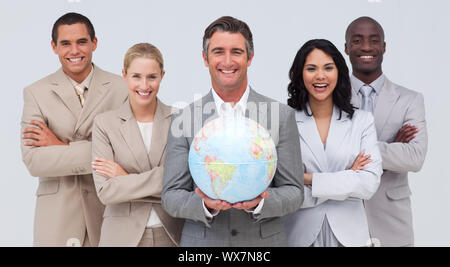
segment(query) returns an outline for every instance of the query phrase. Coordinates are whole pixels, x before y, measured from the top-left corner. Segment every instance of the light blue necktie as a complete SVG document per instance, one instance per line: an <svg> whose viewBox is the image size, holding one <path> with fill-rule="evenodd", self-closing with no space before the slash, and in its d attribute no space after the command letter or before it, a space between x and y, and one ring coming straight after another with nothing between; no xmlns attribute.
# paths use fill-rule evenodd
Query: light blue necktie
<svg viewBox="0 0 450 267"><path fill-rule="evenodd" d="M374 109L373 102L373 97L374 89L369 85L363 85L359 90L362 96L362 102L361 109L366 111L373 112L373 107Z"/></svg>

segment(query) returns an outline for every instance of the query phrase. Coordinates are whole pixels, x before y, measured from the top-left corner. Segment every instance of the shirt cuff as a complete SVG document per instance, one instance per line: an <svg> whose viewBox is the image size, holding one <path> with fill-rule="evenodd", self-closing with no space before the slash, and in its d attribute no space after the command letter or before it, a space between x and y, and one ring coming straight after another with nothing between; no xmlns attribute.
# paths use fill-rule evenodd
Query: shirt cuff
<svg viewBox="0 0 450 267"><path fill-rule="evenodd" d="M205 212L205 214L208 219L212 219L214 216L218 215L220 211L218 210L212 210L212 212L209 211L208 208L207 209L204 203L204 201L202 198L202 202L203 208Z"/></svg>
<svg viewBox="0 0 450 267"><path fill-rule="evenodd" d="M255 207L257 208L249 209L244 210L249 213L251 213L255 216L260 214L264 203L264 199L263 199L259 202L258 206Z"/></svg>

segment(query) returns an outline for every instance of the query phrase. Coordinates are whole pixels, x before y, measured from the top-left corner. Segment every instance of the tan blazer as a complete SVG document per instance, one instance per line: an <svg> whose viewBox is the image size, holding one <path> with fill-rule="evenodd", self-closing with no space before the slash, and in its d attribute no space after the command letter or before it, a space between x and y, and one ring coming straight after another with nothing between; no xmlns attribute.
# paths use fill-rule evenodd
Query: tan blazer
<svg viewBox="0 0 450 267"><path fill-rule="evenodd" d="M99 157L114 161L120 165L130 175L108 178L96 172L93 173L97 193L102 203L106 205L99 246L137 246L140 241L145 230L151 209L154 208L162 223L164 228L175 244L179 244L184 221L170 217L161 207L161 196L164 164L165 160L167 136L171 122L171 108L158 100L154 119L150 152L147 153L141 134L128 101L118 110L107 112L98 116L94 121L92 158Z"/></svg>
<svg viewBox="0 0 450 267"><path fill-rule="evenodd" d="M96 194L92 177L91 160L91 133L94 117L98 114L108 110L118 108L126 99L128 92L126 84L121 77L102 70L94 65L94 71L85 105L83 109L72 85L61 69L54 73L32 84L24 89L24 106L21 124L22 130L30 126L28 121L37 120L46 124L60 140L71 145L67 146L30 147L21 142L22 158L31 175L39 177L39 185L36 193L37 197L35 211L34 234L34 246L64 246L68 243L83 244L87 232L91 245L95 246L99 243L100 230L104 208Z"/></svg>

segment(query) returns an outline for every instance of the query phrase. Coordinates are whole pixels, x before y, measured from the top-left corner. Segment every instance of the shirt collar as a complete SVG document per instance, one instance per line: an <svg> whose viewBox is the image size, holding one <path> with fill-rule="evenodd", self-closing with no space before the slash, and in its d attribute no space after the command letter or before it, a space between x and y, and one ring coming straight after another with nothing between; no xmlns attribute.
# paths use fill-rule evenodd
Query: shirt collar
<svg viewBox="0 0 450 267"><path fill-rule="evenodd" d="M369 84L375 91L377 96L378 96L382 89L386 79L384 74L381 74L376 80ZM365 83L360 80L357 78L352 74L350 78L352 87L356 92L357 93L358 93L360 89Z"/></svg>
<svg viewBox="0 0 450 267"><path fill-rule="evenodd" d="M217 113L218 111L219 116L221 116L229 112L230 111L239 112L240 115L244 116L246 111L248 98L250 89L248 84L244 93L240 99L233 108L230 102L224 102L220 97L215 91L216 90L212 89L212 93L213 97L216 107Z"/></svg>
<svg viewBox="0 0 450 267"><path fill-rule="evenodd" d="M84 81L79 84L67 75L66 76L69 80L73 86L74 87L78 85L82 85L86 88L88 89L90 86L90 85L94 71L94 66L92 63L92 67L90 72L86 78L85 77Z"/></svg>

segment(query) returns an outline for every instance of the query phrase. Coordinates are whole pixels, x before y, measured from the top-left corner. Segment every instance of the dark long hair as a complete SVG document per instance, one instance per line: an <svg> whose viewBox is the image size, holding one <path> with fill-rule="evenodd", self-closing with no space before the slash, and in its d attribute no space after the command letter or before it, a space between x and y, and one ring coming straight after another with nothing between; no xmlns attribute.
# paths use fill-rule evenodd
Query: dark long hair
<svg viewBox="0 0 450 267"><path fill-rule="evenodd" d="M312 116L312 114L308 114L307 108L307 104L309 100L309 94L305 86L303 78L303 71L306 58L314 49L318 49L331 56L338 70L338 80L335 88L333 92L333 102L340 110L339 120L342 115L342 111L348 113L350 120L353 116L355 108L351 103L351 85L349 75L349 71L344 58L337 48L329 41L324 39L313 39L304 44L297 53L294 60L289 73L290 82L288 86L289 99L288 100L288 105L297 110L303 110L307 115Z"/></svg>

